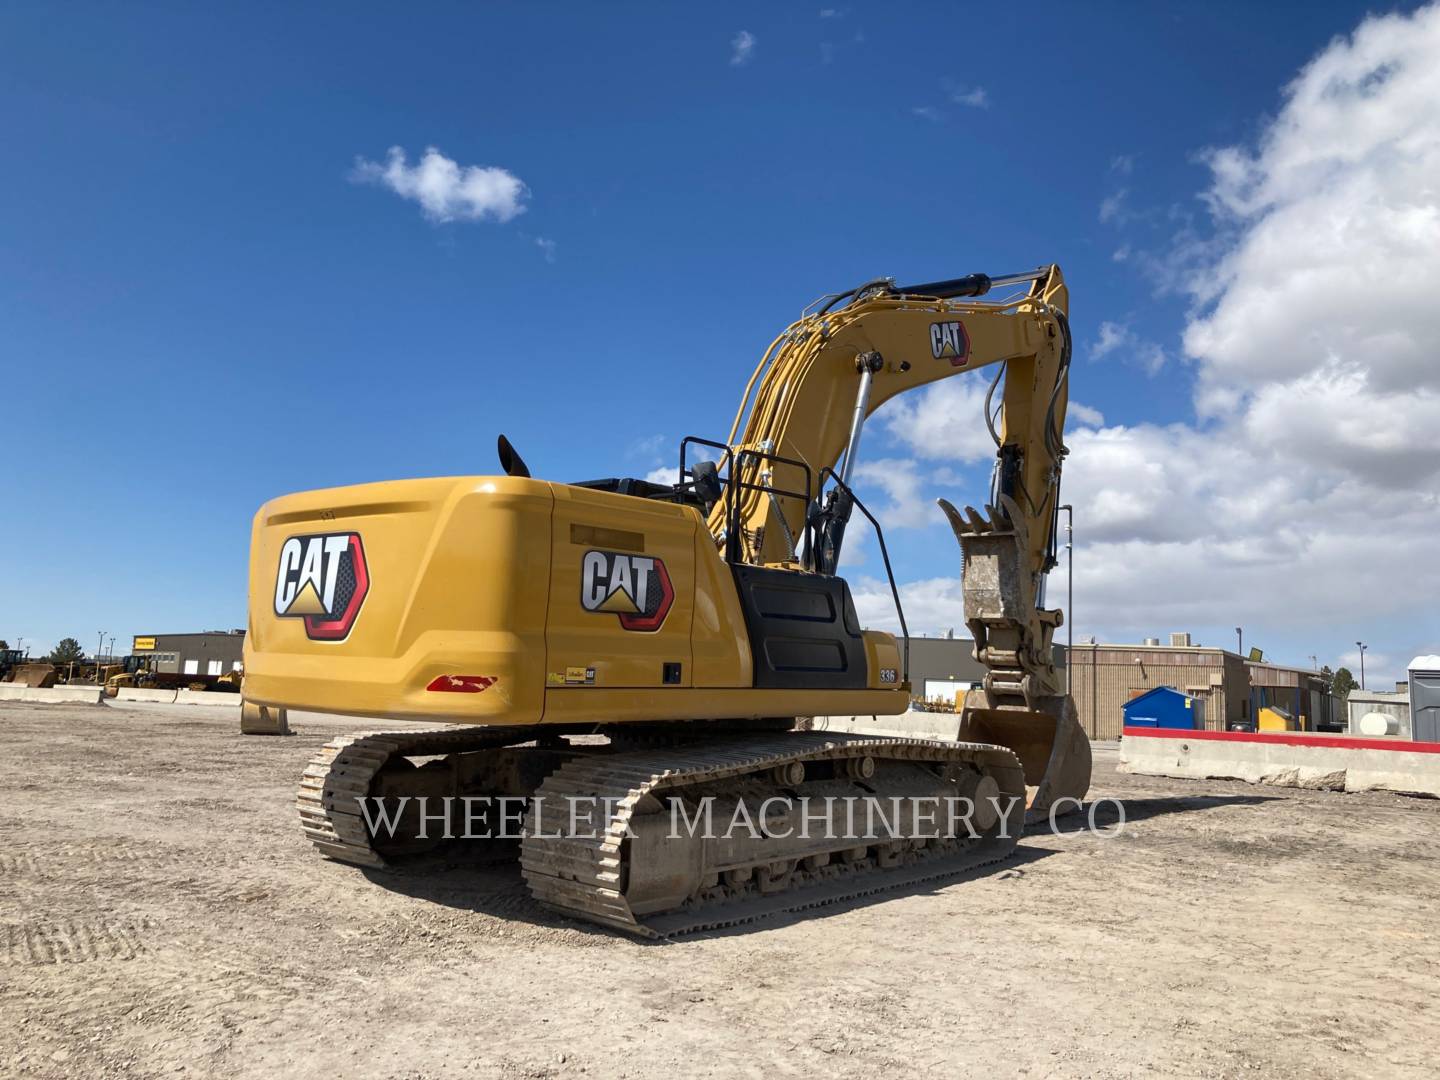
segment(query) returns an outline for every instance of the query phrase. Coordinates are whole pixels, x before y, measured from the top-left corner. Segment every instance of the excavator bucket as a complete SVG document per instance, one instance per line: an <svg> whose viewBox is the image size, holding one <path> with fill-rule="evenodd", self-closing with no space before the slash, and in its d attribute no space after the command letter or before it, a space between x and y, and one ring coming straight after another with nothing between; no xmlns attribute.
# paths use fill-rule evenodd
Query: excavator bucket
<svg viewBox="0 0 1440 1080"><path fill-rule="evenodd" d="M1000 510L990 505L984 516L968 505L963 516L947 500L938 500L962 548L965 620L975 640L975 656L988 668L982 688L967 693L959 729L959 740L998 744L1013 751L1022 763L1027 791L1027 820L1044 819L1060 799L1076 800L1060 805L1059 812L1073 812L1089 790L1092 763L1089 741L1078 722L1073 701L1060 687L1052 652L1052 635L1063 619L1059 611L1040 608L1037 603L1037 575L1030 570L1033 559L1025 520L1013 501L1002 494Z"/></svg>
<svg viewBox="0 0 1440 1080"><path fill-rule="evenodd" d="M1045 820L1060 798L1078 800L1062 804L1057 810L1057 816L1078 810L1090 784L1092 765L1090 742L1075 716L1073 705L1065 695L1052 700L1064 704L1056 712L986 708L983 689L969 692L959 725L958 740L999 745L1010 749L1021 761L1027 792L1027 822Z"/></svg>

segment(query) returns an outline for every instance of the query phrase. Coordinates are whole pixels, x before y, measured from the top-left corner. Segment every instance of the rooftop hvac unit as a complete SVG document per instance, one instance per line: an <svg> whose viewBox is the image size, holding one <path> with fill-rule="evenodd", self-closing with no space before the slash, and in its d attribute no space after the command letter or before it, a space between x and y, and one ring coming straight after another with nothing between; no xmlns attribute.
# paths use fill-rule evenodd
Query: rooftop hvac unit
<svg viewBox="0 0 1440 1080"><path fill-rule="evenodd" d="M1158 647L1160 644L1160 639L1153 637L1146 637L1143 642L1144 646Z"/></svg>
<svg viewBox="0 0 1440 1080"><path fill-rule="evenodd" d="M1172 632L1170 636L1170 643L1171 647L1189 647L1192 645L1191 634L1187 632Z"/></svg>

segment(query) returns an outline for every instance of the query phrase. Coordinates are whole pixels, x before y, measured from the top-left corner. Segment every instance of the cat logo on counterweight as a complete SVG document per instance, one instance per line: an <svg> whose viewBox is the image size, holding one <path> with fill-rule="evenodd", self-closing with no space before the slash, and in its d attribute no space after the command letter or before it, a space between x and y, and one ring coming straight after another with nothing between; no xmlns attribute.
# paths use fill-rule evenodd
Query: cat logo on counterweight
<svg viewBox="0 0 1440 1080"><path fill-rule="evenodd" d="M657 631L661 626L674 600L674 589L663 561L659 558L596 550L585 552L582 563L581 600L583 609L590 612L617 614L621 627L629 631Z"/></svg>
<svg viewBox="0 0 1440 1080"><path fill-rule="evenodd" d="M360 535L353 532L295 536L287 539L281 550L276 580L274 611L281 618L302 618L307 635L312 640L338 642L346 638L355 622L368 590L368 570Z"/></svg>

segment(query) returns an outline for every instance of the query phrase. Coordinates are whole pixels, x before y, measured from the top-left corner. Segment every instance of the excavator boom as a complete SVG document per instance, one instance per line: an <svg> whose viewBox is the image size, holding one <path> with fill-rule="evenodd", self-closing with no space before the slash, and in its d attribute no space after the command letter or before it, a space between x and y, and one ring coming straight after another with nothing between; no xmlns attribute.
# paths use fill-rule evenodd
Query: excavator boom
<svg viewBox="0 0 1440 1080"><path fill-rule="evenodd" d="M982 687L967 695L959 737L1004 745L1016 752L1025 767L1033 814L1045 813L1058 798L1082 799L1090 782L1089 745L1055 671L1051 637L1064 618L1059 610L1043 608L1044 576L1053 567L1071 350L1067 290L1058 267L992 278L982 274L909 287L877 280L828 300L788 328L772 345L751 379L731 433L739 466L756 474L740 512L742 547L762 562L786 565L798 560L824 572L835 572L848 514L845 492L833 493L827 506L805 508L764 495L764 487L793 488L804 483L806 471L838 465L841 480L849 481L866 419L885 402L906 391L987 366L996 368L983 416L997 447L992 500L983 513L939 501L962 549L964 616L987 674ZM819 521L817 550L804 558L795 548L807 512ZM996 300L981 300L998 289L1022 290ZM711 530L722 534L727 524L712 513ZM1003 378L998 405L990 411Z"/></svg>

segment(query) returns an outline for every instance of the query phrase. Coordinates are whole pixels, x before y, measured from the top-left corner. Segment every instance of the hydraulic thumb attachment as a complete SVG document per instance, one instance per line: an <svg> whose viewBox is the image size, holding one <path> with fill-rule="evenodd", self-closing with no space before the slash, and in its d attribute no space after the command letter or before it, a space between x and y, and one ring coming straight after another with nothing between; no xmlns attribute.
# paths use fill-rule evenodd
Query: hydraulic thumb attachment
<svg viewBox="0 0 1440 1080"><path fill-rule="evenodd" d="M1012 499L1002 494L1000 510L988 505L984 516L968 505L963 516L947 500L938 500L962 548L964 615L975 642L975 657L988 668L981 688L967 693L957 738L1008 747L1021 761L1027 788L1027 820L1043 819L1060 798L1077 800L1059 808L1061 812L1073 812L1088 791L1091 777L1091 751L1071 698L1059 687L1050 640L1063 619L1059 611L1039 608L1035 576L1028 567L1029 539L1025 519Z"/></svg>

